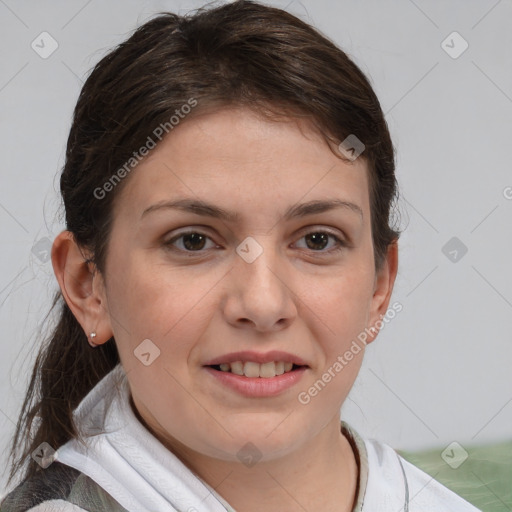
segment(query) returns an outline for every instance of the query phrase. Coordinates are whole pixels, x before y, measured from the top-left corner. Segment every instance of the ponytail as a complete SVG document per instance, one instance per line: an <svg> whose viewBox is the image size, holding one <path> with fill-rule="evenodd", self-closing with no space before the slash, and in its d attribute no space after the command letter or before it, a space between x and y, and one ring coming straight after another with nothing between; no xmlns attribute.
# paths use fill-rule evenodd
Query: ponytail
<svg viewBox="0 0 512 512"><path fill-rule="evenodd" d="M113 337L106 343L94 348L89 345L85 333L64 300L59 290L55 296L46 320L55 307L60 306L60 319L48 342L41 347L34 364L28 388L19 417L9 455L12 461L8 482L9 485L16 475L21 475L21 480L31 476L41 469L39 465L33 461L30 455L41 443L46 442L55 450L78 434L72 418L73 410L93 387L111 370L118 364L119 358Z"/></svg>

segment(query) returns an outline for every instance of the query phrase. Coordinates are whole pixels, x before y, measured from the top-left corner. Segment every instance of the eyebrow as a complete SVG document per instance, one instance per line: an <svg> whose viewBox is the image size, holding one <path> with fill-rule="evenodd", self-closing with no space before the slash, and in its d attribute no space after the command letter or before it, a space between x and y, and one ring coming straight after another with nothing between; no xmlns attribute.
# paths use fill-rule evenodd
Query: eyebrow
<svg viewBox="0 0 512 512"><path fill-rule="evenodd" d="M229 211L207 202L201 200L189 199L180 199L172 201L163 201L150 206L142 212L141 219L151 212L158 211L164 209L175 209L203 216L211 217L230 222L237 222L241 217L235 212ZM361 207L354 203L336 199L330 200L314 200L309 202L291 206L284 214L284 219L289 220L293 218L299 218L336 209L346 209L358 214L363 219L363 212Z"/></svg>

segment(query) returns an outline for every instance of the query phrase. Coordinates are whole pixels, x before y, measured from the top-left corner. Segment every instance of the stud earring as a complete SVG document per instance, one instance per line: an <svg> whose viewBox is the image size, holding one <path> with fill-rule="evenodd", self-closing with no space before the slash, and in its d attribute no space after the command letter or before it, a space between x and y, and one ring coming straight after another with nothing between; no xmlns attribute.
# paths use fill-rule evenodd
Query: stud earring
<svg viewBox="0 0 512 512"><path fill-rule="evenodd" d="M90 335L90 339L89 344L93 347L99 346L93 342L94 338L97 336L96 332L91 332Z"/></svg>

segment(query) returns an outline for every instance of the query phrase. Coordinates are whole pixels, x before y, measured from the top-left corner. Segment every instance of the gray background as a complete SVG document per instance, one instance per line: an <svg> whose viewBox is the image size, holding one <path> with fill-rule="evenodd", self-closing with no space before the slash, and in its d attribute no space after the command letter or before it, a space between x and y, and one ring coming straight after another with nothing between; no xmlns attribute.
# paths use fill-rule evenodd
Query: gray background
<svg viewBox="0 0 512 512"><path fill-rule="evenodd" d="M384 109L397 150L398 178L402 194L400 205L402 229L400 267L393 300L401 302L403 309L368 349L362 371L343 409L343 417L365 436L375 437L399 449L416 449L458 442L463 446L512 438L512 271L512 169L510 154L512 127L512 1L422 1L278 0L269 3L289 10L337 41L370 77ZM161 9L183 13L204 3L193 1L26 1L0 0L0 139L2 143L0 202L1 249L0 254L0 339L1 347L0 453L4 453L15 422L33 359L41 324L57 284L45 251L64 225L59 215L58 181L71 116L85 73L113 46L126 38L130 31ZM30 46L44 30L58 42L57 50L44 60ZM465 52L453 59L463 46L453 35L442 47L442 42L455 30L470 44ZM453 236L460 240L443 252L443 247ZM469 250L462 256L461 243Z"/></svg>

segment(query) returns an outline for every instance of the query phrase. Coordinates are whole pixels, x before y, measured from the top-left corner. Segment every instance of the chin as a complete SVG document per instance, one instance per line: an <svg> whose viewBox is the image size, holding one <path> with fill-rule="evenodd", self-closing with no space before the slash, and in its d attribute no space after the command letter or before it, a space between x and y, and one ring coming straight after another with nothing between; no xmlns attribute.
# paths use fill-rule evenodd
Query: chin
<svg viewBox="0 0 512 512"><path fill-rule="evenodd" d="M273 422L270 428L268 422L255 420L253 423L237 422L236 426L232 423L228 429L231 436L224 431L214 439L210 438L202 440L203 449L197 450L206 455L213 458L231 462L242 462L246 459L262 461L269 461L281 458L299 449L302 444L306 442L305 431L297 426L292 432L286 422L281 417L280 422Z"/></svg>

